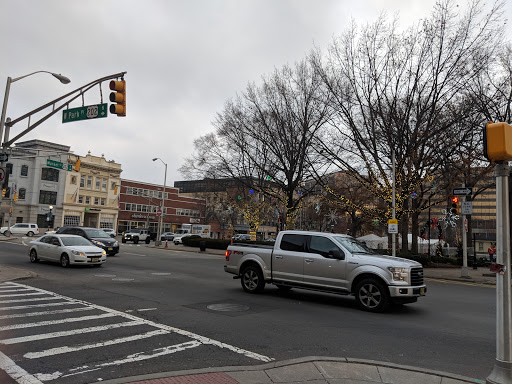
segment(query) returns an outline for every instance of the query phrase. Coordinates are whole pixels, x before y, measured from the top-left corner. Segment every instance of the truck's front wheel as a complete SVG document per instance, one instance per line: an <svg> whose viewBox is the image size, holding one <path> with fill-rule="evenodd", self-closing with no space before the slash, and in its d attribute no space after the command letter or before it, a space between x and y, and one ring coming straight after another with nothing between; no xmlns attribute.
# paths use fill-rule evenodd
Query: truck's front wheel
<svg viewBox="0 0 512 384"><path fill-rule="evenodd" d="M390 296L386 286L374 278L367 278L358 283L355 291L355 295L358 305L364 310L372 312L383 312L390 306Z"/></svg>
<svg viewBox="0 0 512 384"><path fill-rule="evenodd" d="M250 265L243 270L241 277L241 283L244 290L249 293L257 293L262 291L265 285L265 282L260 268L254 265Z"/></svg>

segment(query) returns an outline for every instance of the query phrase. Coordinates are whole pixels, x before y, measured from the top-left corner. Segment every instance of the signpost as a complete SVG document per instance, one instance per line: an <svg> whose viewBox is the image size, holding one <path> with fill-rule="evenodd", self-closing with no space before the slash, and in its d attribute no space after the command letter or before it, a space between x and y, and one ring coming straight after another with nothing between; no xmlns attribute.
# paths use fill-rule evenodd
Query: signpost
<svg viewBox="0 0 512 384"><path fill-rule="evenodd" d="M47 166L50 167L63 170L72 171L72 166L73 165L69 164L64 165L64 163L49 159L47 159Z"/></svg>
<svg viewBox="0 0 512 384"><path fill-rule="evenodd" d="M162 216L162 209L158 209L156 212L156 214L158 217Z"/></svg>
<svg viewBox="0 0 512 384"><path fill-rule="evenodd" d="M63 111L62 123L99 118L107 117L108 111L108 103L101 104L81 107L68 109Z"/></svg>
<svg viewBox="0 0 512 384"><path fill-rule="evenodd" d="M456 196L468 196L472 194L472 188L466 187L462 187L464 188L454 188L453 191L453 195Z"/></svg>
<svg viewBox="0 0 512 384"><path fill-rule="evenodd" d="M398 220L396 219L389 219L388 222L388 233L395 234L399 233L398 232Z"/></svg>

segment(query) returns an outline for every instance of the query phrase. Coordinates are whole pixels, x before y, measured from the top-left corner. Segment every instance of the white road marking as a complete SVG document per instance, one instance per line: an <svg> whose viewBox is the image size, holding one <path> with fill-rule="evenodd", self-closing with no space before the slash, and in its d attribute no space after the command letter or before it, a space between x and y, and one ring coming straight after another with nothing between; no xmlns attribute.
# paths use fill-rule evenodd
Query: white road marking
<svg viewBox="0 0 512 384"><path fill-rule="evenodd" d="M81 328L67 331L53 332L49 333L32 335L7 339L0 340L0 343L6 345L15 344L34 341L75 335L96 332L126 327L135 326L143 324L141 321L132 321L126 322L93 327Z"/></svg>
<svg viewBox="0 0 512 384"><path fill-rule="evenodd" d="M75 347L66 346L54 348L49 349L38 352L28 352L22 356L28 359L35 359L48 356L53 356L73 352L96 348L118 344L128 342L135 341L152 337L165 334L169 334L170 332L163 330L155 330L157 331L152 331L141 334L120 338L109 340L104 342L100 342L91 344L86 344Z"/></svg>
<svg viewBox="0 0 512 384"><path fill-rule="evenodd" d="M31 293L27 293L9 294L4 294L6 295L0 294L0 297L13 297L30 296L41 295L42 293L37 292L33 292Z"/></svg>
<svg viewBox="0 0 512 384"><path fill-rule="evenodd" d="M20 384L44 384L35 377L31 375L19 366L15 364L15 362L1 352L0 353L0 369L4 370L6 373Z"/></svg>
<svg viewBox="0 0 512 384"><path fill-rule="evenodd" d="M29 328L43 326L67 323L85 321L100 319L117 316L115 314L107 313L104 314L87 316L68 318L61 319L57 320L43 321L30 323L20 324L16 324L5 326L0 327L0 331Z"/></svg>
<svg viewBox="0 0 512 384"><path fill-rule="evenodd" d="M141 256L145 257L147 255L143 254L141 254L126 252L122 252L125 254L132 255Z"/></svg>
<svg viewBox="0 0 512 384"><path fill-rule="evenodd" d="M65 305L75 305L79 303L69 302L59 302L57 303L36 304L21 306L16 306L2 307L1 306L0 311L18 309L24 309L40 307L47 307Z"/></svg>
<svg viewBox="0 0 512 384"><path fill-rule="evenodd" d="M27 313L0 316L0 320L3 319L17 318L28 317L36 316L49 315L65 313L69 313L83 311L89 311L94 309L95 308L85 307L79 307L81 308L77 308L58 310L50 311L46 311Z"/></svg>
<svg viewBox="0 0 512 384"><path fill-rule="evenodd" d="M60 298L52 297L44 297L40 298L36 298L22 299L23 298L11 300L6 300L0 301L0 304L14 303L17 302L28 302L39 301L56 300L60 300Z"/></svg>

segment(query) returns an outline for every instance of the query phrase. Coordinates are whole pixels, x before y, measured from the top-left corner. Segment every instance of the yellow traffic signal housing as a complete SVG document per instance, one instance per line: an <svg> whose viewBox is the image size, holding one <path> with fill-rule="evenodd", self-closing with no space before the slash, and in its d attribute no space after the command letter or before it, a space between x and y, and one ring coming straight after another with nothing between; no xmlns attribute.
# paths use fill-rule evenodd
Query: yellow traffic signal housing
<svg viewBox="0 0 512 384"><path fill-rule="evenodd" d="M124 80L118 81L112 80L109 85L110 89L114 91L110 93L110 101L117 104L110 104L110 113L115 114L119 116L126 116L126 81Z"/></svg>
<svg viewBox="0 0 512 384"><path fill-rule="evenodd" d="M75 163L74 167L74 171L78 172L80 169L81 164L81 160L82 159L78 158Z"/></svg>
<svg viewBox="0 0 512 384"><path fill-rule="evenodd" d="M14 195L14 199L12 199L16 202L18 199L18 195L16 192Z"/></svg>
<svg viewBox="0 0 512 384"><path fill-rule="evenodd" d="M455 197L457 196L451 198L451 207L450 212L454 215L458 215L460 211L460 201L459 197Z"/></svg>
<svg viewBox="0 0 512 384"><path fill-rule="evenodd" d="M512 126L506 123L502 122L497 123L489 122L484 129L483 141L484 145L484 156L492 162L508 161L512 160Z"/></svg>
<svg viewBox="0 0 512 384"><path fill-rule="evenodd" d="M5 197L6 193L6 189L4 187L2 190L2 197Z"/></svg>

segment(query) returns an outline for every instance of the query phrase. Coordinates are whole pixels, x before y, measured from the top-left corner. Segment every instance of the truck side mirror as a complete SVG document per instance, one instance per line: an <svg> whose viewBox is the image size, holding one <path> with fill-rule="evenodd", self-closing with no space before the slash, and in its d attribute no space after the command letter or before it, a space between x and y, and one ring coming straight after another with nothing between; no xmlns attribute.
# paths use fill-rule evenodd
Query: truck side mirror
<svg viewBox="0 0 512 384"><path fill-rule="evenodd" d="M346 259L345 258L345 256L343 252L339 250L330 250L329 252L329 256L332 258L342 260Z"/></svg>

